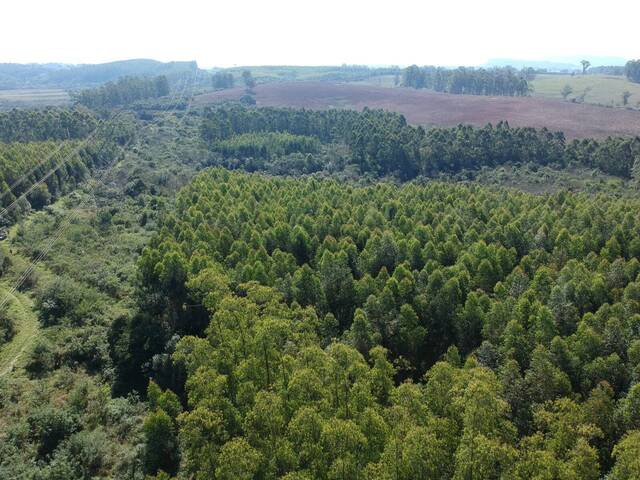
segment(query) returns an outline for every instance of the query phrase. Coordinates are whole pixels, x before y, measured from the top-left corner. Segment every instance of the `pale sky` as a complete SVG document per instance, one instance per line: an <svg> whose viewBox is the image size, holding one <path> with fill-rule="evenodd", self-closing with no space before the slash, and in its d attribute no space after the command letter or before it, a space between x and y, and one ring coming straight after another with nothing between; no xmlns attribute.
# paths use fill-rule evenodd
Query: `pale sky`
<svg viewBox="0 0 640 480"><path fill-rule="evenodd" d="M436 0L409 1L343 0L219 0L214 1L112 0L0 0L0 62L41 62L94 63L133 58L151 58L159 60L197 60L201 67L244 65L265 65L410 64L479 65L491 58L513 58L537 60L576 55L606 55L628 58L640 58L640 44L637 22L640 17L640 1L634 0Z"/></svg>

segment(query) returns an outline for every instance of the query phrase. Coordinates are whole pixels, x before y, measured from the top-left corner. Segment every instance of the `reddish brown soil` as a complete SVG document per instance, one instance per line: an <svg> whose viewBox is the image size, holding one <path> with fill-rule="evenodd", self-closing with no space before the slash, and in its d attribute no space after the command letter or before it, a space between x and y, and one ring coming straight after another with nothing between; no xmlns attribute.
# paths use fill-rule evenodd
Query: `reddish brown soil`
<svg viewBox="0 0 640 480"><path fill-rule="evenodd" d="M524 98L510 97L492 97L465 95L453 95L421 90L401 88L390 88L351 84L336 84L321 82L263 83L255 88L257 104L261 106L277 106L302 107L314 109L339 108L380 108L401 113L412 124L447 126L462 123L480 125L506 120L513 126L547 127L551 130L563 131L569 138L592 137L604 137L610 135L640 135L640 112L529 97ZM197 103L202 105L238 98L245 93L241 87L228 90L204 94L197 97Z"/></svg>

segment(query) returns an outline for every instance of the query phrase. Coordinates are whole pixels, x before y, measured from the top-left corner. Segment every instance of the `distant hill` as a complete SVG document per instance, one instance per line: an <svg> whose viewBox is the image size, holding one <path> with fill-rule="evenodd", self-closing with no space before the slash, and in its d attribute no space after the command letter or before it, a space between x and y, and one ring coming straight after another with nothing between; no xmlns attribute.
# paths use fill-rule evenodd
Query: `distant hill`
<svg viewBox="0 0 640 480"><path fill-rule="evenodd" d="M311 81L334 82L344 82L363 81L373 77L385 75L393 75L400 72L399 67L387 66L350 65L332 66L285 66L241 66L224 69L217 69L233 74L237 81L241 83L241 77L242 71L247 70L251 71L254 78L260 83L284 81Z"/></svg>
<svg viewBox="0 0 640 480"><path fill-rule="evenodd" d="M583 56L557 57L544 60L510 59L499 58L495 59L490 59L484 66L493 67L511 66L515 68L531 67L537 69L545 69L551 72L559 72L576 70L581 71L582 68L580 62L583 59L589 60L594 67L601 66L624 66L627 60L621 57L601 56L593 56L585 55Z"/></svg>
<svg viewBox="0 0 640 480"><path fill-rule="evenodd" d="M22 64L0 63L0 89L35 88L60 88L71 89L96 86L126 76L150 76L165 75L169 78L170 82L174 82L188 74L193 73L198 64L194 61L170 62L163 62L147 59L135 59L98 64L89 64L73 65L52 63L48 64Z"/></svg>

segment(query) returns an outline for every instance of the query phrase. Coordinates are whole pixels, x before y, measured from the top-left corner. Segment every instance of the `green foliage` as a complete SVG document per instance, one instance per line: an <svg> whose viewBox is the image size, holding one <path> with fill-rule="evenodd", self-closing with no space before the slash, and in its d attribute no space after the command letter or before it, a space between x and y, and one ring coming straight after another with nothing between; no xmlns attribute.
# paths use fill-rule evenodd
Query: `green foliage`
<svg viewBox="0 0 640 480"><path fill-rule="evenodd" d="M82 366L89 372L95 373L104 371L111 366L111 360L109 355L107 339L106 328L100 325L92 324L78 328L74 328L62 338L62 346L57 353L61 365L66 365L70 367Z"/></svg>
<svg viewBox="0 0 640 480"><path fill-rule="evenodd" d="M409 383L394 387L393 369L380 346L370 350L371 367L353 347L334 342L324 351L315 345L315 334L309 331L309 313L283 304L275 292L253 285L243 285L244 297L228 296L213 317L206 339L182 338L175 355L188 371L187 390L190 412L181 416L182 453L188 460L188 471L197 478L204 478L215 468L216 475L250 478L259 472L268 478L301 475L313 478L354 478L365 468L375 478L395 478L396 472L403 472L401 478L414 478L418 474L449 477L456 446L456 423L462 420L469 430L481 432L512 457L513 428L507 418L508 406L498 397L500 387L492 373L481 368L453 369L456 378L441 385L451 392L452 410L441 418L431 411L421 389ZM235 432L236 438L228 442L226 432ZM301 314L308 317L303 323L296 320ZM264 344L266 331L272 340ZM240 424L237 417L246 411Z"/></svg>
<svg viewBox="0 0 640 480"><path fill-rule="evenodd" d="M52 141L0 144L0 190L3 194L0 198L0 205L5 208L12 205L12 209L5 215L10 219L15 219L30 208L41 209L66 192L76 187L82 180L86 179L91 170L104 166L113 161L119 151L114 143L105 140L100 147L93 144L81 145L74 141L65 141L57 144ZM16 204L16 200L23 195L27 195ZM41 181L35 189L31 187Z"/></svg>
<svg viewBox="0 0 640 480"><path fill-rule="evenodd" d="M413 65L406 68L403 73L403 85L407 87L432 89L436 91L457 94L490 95L519 96L525 96L529 94L530 88L525 74L510 67L486 69L478 68L459 67L455 69L449 69L441 67L420 67Z"/></svg>
<svg viewBox="0 0 640 480"><path fill-rule="evenodd" d="M0 400L0 478L68 479L73 478L144 478L145 436L142 430L147 407L136 395L111 398L111 387L115 389L111 355L119 346L109 344L110 325L117 319L128 317L134 297L135 261L156 223L157 211L162 208L163 199L152 195L159 191L170 192L200 163L196 158L204 151L195 135L187 139L183 149L176 147L175 117L165 116L152 155L135 148L129 149L116 168L107 170L99 182L79 183L89 175L89 168L73 170L81 165L74 156L68 160L73 169L62 167L48 179L56 189L49 189L52 205L23 219L2 244L0 260L2 281L7 287L15 282L33 259L38 258L55 235L55 246L38 261L34 275L10 303L8 311L19 333L10 345L2 345ZM29 150L37 143L4 145L1 151L20 151L23 155L5 159L26 172L62 145L61 154L69 154L79 143L42 142L40 149ZM81 159L94 159L91 168L108 164L110 152L120 153L111 142L100 151L100 140L80 150ZM41 408L70 417L74 428L66 429L64 421L48 421L41 429L35 419L26 421ZM122 194L131 177L143 180L146 189L134 198ZM52 309L44 308L51 326L38 325L36 307L45 304ZM46 163L22 188L22 192L54 166ZM191 118L186 118L180 131L198 133ZM127 128L113 130L114 143L129 138L120 134L131 131ZM41 443L49 445L46 454L38 455ZM164 365L161 355L152 366L158 369ZM42 432L61 433L49 441ZM13 169L3 165L2 174L12 174ZM139 223L143 212L146 216L145 229ZM201 288L208 295L212 282ZM177 151L181 161L177 163L172 154ZM176 400L176 396L170 392L163 396ZM153 375L163 382L162 371ZM66 226L62 222L67 216L72 220ZM63 195L72 188L76 191L71 195ZM64 157L55 156L53 161L60 162ZM20 177L19 169L10 182ZM21 202L20 209L30 208ZM172 451L177 451L177 438Z"/></svg>
<svg viewBox="0 0 640 480"><path fill-rule="evenodd" d="M638 392L631 382L640 362L637 333L640 322L639 263L633 248L639 218L631 213L637 200L567 193L541 197L511 191L441 183L357 186L332 180L277 178L213 169L196 177L176 198L175 209L162 217L160 230L139 259L141 305L147 312L124 324L115 338L127 341L118 364L118 375L143 374L146 365L171 352L175 372L186 371L185 395L188 407L182 414L177 398L152 382L147 393L155 416L166 410L165 429L177 428L177 434L164 436L166 445L178 438L184 471L196 479L220 475L305 478L352 478L363 470L371 478L531 478L597 478L611 468L613 448L622 432L638 427Z"/></svg>
<svg viewBox="0 0 640 480"><path fill-rule="evenodd" d="M107 437L101 429L92 431L80 431L70 436L56 451L49 465L44 471L44 477L51 480L72 478L80 480L91 480L101 472L109 447Z"/></svg>
<svg viewBox="0 0 640 480"><path fill-rule="evenodd" d="M160 470L170 473L175 473L178 459L177 442L174 423L170 416L162 410L159 409L154 412L149 413L145 419L143 427L146 443L144 461L145 471L151 474L155 474Z"/></svg>
<svg viewBox="0 0 640 480"><path fill-rule="evenodd" d="M133 77L129 76L120 78L115 82L108 82L104 85L96 88L83 90L73 93L72 97L75 102L90 108L106 108L127 105L139 100L162 97L168 95L170 90L168 81L166 76L163 75L152 78L144 77Z"/></svg>
<svg viewBox="0 0 640 480"><path fill-rule="evenodd" d="M635 430L628 433L615 447L612 454L615 458L615 464L609 477L613 480L619 480L635 478L640 476L640 430Z"/></svg>
<svg viewBox="0 0 640 480"><path fill-rule="evenodd" d="M15 334L15 327L13 318L8 310L0 311L0 345L4 344L13 338Z"/></svg>
<svg viewBox="0 0 640 480"><path fill-rule="evenodd" d="M221 71L215 73L212 78L212 84L214 89L224 89L233 88L234 84L234 78L233 74Z"/></svg>
<svg viewBox="0 0 640 480"><path fill-rule="evenodd" d="M176 419L182 411L182 406L178 398L175 393L168 389L164 391L154 382L150 380L147 392L147 397L150 409L154 411L157 410L161 410L168 414L172 419Z"/></svg>
<svg viewBox="0 0 640 480"><path fill-rule="evenodd" d="M244 83L247 90L250 91L254 88L256 84L255 79L254 79L250 70L244 70L242 73L242 78Z"/></svg>
<svg viewBox="0 0 640 480"><path fill-rule="evenodd" d="M55 282L44 274L34 300L43 320L42 337L48 339L26 354L28 376L1 383L0 478L184 477L191 478L385 479L442 478L600 478L605 475L633 476L640 390L640 280L638 199L564 192L541 196L475 184L348 182L316 177L278 178L212 169L198 176L169 203L152 196L163 186L169 192L200 165L196 118L185 117L189 137L181 163L165 153L183 144L168 118L156 136L169 139L149 156L131 151L98 196L98 213L84 211L43 263L61 277ZM628 159L637 154L635 139L568 143L558 134L506 126L424 130L407 126L402 117L382 112L318 112L231 108L208 112L201 128L210 144L266 149L264 170L276 165L286 174L306 142L318 149L309 155L330 171L356 167L372 176L396 174L402 178L519 162L593 165L624 174ZM31 216L12 236L11 246L34 258L72 200L68 199ZM116 395L146 391L146 403L134 396L110 398L110 388ZM224 160L234 167L240 152ZM164 167L174 171L159 183ZM39 204L49 201L42 190Z"/></svg>
<svg viewBox="0 0 640 480"><path fill-rule="evenodd" d="M216 478L223 480L251 480L260 468L261 455L254 449L243 438L236 438L224 444L220 451L216 473Z"/></svg>
<svg viewBox="0 0 640 480"><path fill-rule="evenodd" d="M40 376L49 372L54 368L56 361L52 346L48 341L40 340L34 347L26 364L25 368L30 375L35 376Z"/></svg>
<svg viewBox="0 0 640 480"><path fill-rule="evenodd" d="M640 186L640 156L637 156L634 161L631 171L631 176L635 182L636 186Z"/></svg>
<svg viewBox="0 0 640 480"><path fill-rule="evenodd" d="M640 60L631 60L626 63L625 74L629 80L636 83L640 83Z"/></svg>
<svg viewBox="0 0 640 480"><path fill-rule="evenodd" d="M602 140L586 139L566 142L563 133L531 128L512 128L505 122L480 128L462 125L450 128L432 128L426 131L420 127L409 126L401 115L383 111L366 109L362 112L343 110L316 111L268 108L252 109L237 107L209 109L205 113L201 129L202 138L215 149L217 144L229 156L243 157L252 156L265 158L273 156L278 149L269 152L265 143L269 139L281 138L266 133L288 133L295 136L313 136L326 144L345 144L348 149L347 162L359 168L360 172L376 176L395 175L404 180L411 179L419 175L431 176L489 167L527 163L543 166L553 164L562 166L575 165L599 169L606 173L625 178L630 178L634 161L640 153L640 138L609 138ZM269 170L273 161L267 162L242 162L232 165L250 170ZM289 144L291 152L314 151L307 142L294 136ZM328 168L326 160L321 158L320 168Z"/></svg>
<svg viewBox="0 0 640 480"><path fill-rule="evenodd" d="M306 153L316 153L320 150L320 145L316 138L298 135L292 135L288 133L279 133L271 132L269 133L257 133L245 134L232 137L230 139L217 142L213 148L226 158L232 157L241 158L253 157L255 158L268 159L288 155L295 152Z"/></svg>
<svg viewBox="0 0 640 480"><path fill-rule="evenodd" d="M45 326L49 326L65 322L69 322L75 325L80 325L86 322L89 317L98 313L93 308L99 299L99 295L65 276L58 278L47 284L38 291L36 299L36 308L38 309L40 322Z"/></svg>
<svg viewBox="0 0 640 480"><path fill-rule="evenodd" d="M40 457L46 457L53 453L58 445L78 428L76 419L66 411L49 407L44 407L35 411L27 418L28 430L28 435L31 440L35 442Z"/></svg>
<svg viewBox="0 0 640 480"><path fill-rule="evenodd" d="M55 141L81 139L87 137L98 125L98 121L94 114L83 108L66 109L58 108L46 108L41 110L15 109L0 113L0 141L5 143L18 142L32 142Z"/></svg>
<svg viewBox="0 0 640 480"><path fill-rule="evenodd" d="M187 75L192 76L197 64L193 61L179 61L163 62L147 59L133 59L95 64L80 64L76 65L62 64L26 64L6 63L0 64L0 88L12 89L38 86L43 87L77 88L79 86L99 85L126 76L164 75L181 78Z"/></svg>

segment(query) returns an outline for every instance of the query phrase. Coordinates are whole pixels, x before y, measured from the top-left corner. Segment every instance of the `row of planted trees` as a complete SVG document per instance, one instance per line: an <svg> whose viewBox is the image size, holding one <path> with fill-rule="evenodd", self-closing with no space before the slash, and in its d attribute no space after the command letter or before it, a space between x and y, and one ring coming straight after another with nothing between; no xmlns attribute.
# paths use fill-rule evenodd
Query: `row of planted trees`
<svg viewBox="0 0 640 480"><path fill-rule="evenodd" d="M46 108L41 110L15 109L0 113L0 142L28 142L54 140L75 140L87 137L98 125L98 119L88 110L80 108L69 109L65 108Z"/></svg>
<svg viewBox="0 0 640 480"><path fill-rule="evenodd" d="M640 158L640 138L614 137L600 140L586 139L567 141L562 133L542 129L511 127L505 122L480 128L464 125L454 127L425 129L408 125L403 116L395 113L366 109L362 112L347 110L316 111L272 108L247 108L235 106L205 110L201 126L201 135L214 151L230 153L239 157L260 156L268 134L276 132L316 138L325 144L343 144L348 148L347 161L359 169L360 173L381 176L394 175L406 181L420 175L430 176L509 164L533 163L539 165L553 164L563 166L570 164L599 169L606 173L626 178L631 177L634 163ZM301 153L311 151L304 142L299 144ZM245 150L228 148L239 143Z"/></svg>
<svg viewBox="0 0 640 480"><path fill-rule="evenodd" d="M101 122L92 114L82 110L72 109L46 109L42 110L15 110L0 115L0 130L6 142L0 142L0 203L5 223L14 220L30 209L39 209L50 203L64 193L71 190L93 170L110 164L121 152L121 146L131 141L134 135L131 122L127 116Z"/></svg>
<svg viewBox="0 0 640 480"><path fill-rule="evenodd" d="M403 72L402 84L407 87L432 89L436 91L457 94L486 95L515 96L528 96L531 89L527 79L528 72L519 72L511 67L495 68L488 69L480 68L460 67L453 69L432 66L420 67L413 65L406 68Z"/></svg>
<svg viewBox="0 0 640 480"><path fill-rule="evenodd" d="M101 86L94 88L81 90L72 93L72 99L77 103L93 109L107 108L111 108L119 106L128 105L136 101L161 97L169 95L170 91L169 81L165 75L155 77L145 77L127 76L119 78L118 81L108 82Z"/></svg>

